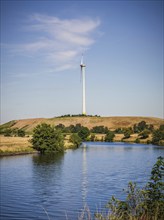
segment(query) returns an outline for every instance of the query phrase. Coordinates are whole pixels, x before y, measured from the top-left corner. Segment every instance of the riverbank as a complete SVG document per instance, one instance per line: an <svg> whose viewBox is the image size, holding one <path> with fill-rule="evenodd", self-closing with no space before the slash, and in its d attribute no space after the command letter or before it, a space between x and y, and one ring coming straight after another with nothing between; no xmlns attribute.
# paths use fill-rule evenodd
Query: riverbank
<svg viewBox="0 0 164 220"><path fill-rule="evenodd" d="M0 137L0 156L15 155L29 154L38 153L32 148L32 144L30 142L32 136L22 137L6 137L2 135ZM65 149L70 149L74 148L71 142L70 141L70 135L66 135L64 141L64 145ZM124 139L123 142L134 143L135 143L137 138L138 138L138 134L132 134L129 139ZM96 134L95 137L95 142L104 141L105 135L106 134ZM116 134L114 138L114 142L122 142L123 134ZM147 144L148 141L151 141L152 138L151 135L146 139L140 139L140 143L143 144Z"/></svg>
<svg viewBox="0 0 164 220"><path fill-rule="evenodd" d="M31 145L30 141L32 137L33 136L19 137L6 137L2 135L0 135L0 156L14 155L18 155L29 154L37 153L37 151L32 148L32 143ZM65 149L69 149L73 148L72 144L69 140L69 135L68 135L65 137L64 144Z"/></svg>
<svg viewBox="0 0 164 220"><path fill-rule="evenodd" d="M0 156L14 155L18 155L27 154L36 153L36 152L32 147L32 146L29 141L30 141L30 137L5 137L1 135L0 138Z"/></svg>

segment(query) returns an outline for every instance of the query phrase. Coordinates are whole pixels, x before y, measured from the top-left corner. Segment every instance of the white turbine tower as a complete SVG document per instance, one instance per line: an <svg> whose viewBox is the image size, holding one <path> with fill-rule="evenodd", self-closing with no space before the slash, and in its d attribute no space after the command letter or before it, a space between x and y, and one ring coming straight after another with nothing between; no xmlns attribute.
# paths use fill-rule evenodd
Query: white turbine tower
<svg viewBox="0 0 164 220"><path fill-rule="evenodd" d="M82 82L82 114L85 115L86 115L86 104L85 89L85 68L86 66L83 62L83 55L82 55L80 67L81 67Z"/></svg>

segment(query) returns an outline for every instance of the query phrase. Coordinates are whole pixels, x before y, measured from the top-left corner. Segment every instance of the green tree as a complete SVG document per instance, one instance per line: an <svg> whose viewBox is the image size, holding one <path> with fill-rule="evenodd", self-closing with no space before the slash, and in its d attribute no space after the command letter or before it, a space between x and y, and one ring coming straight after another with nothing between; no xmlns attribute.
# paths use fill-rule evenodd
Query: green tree
<svg viewBox="0 0 164 220"><path fill-rule="evenodd" d="M54 127L62 132L66 131L65 130L65 125L64 125L60 123L61 124L59 124Z"/></svg>
<svg viewBox="0 0 164 220"><path fill-rule="evenodd" d="M81 139L78 134L74 133L70 136L70 142L73 143L74 146L77 147L80 145L81 141Z"/></svg>
<svg viewBox="0 0 164 220"><path fill-rule="evenodd" d="M107 134L109 130L107 127L101 126L96 126L92 128L91 131L93 133Z"/></svg>
<svg viewBox="0 0 164 220"><path fill-rule="evenodd" d="M153 125L149 124L151 125L148 126L145 121L142 121L137 124L134 124L133 129L134 133L139 133L143 131L144 129L148 129L152 131L153 129Z"/></svg>
<svg viewBox="0 0 164 220"><path fill-rule="evenodd" d="M134 124L133 129L134 134L135 133L139 133L140 132L138 128L138 125L136 124Z"/></svg>
<svg viewBox="0 0 164 220"><path fill-rule="evenodd" d="M140 132L144 130L145 129L147 129L147 125L145 121L142 121L138 123L138 129Z"/></svg>
<svg viewBox="0 0 164 220"><path fill-rule="evenodd" d="M17 132L18 137L24 137L25 135L25 131L21 129L20 128Z"/></svg>
<svg viewBox="0 0 164 220"><path fill-rule="evenodd" d="M124 130L124 135L123 139L127 139L131 137L130 136L132 133L132 128L127 128L125 129Z"/></svg>
<svg viewBox="0 0 164 220"><path fill-rule="evenodd" d="M9 137L13 136L12 135L12 130L11 129L8 129L4 130L4 136Z"/></svg>
<svg viewBox="0 0 164 220"><path fill-rule="evenodd" d="M113 140L115 136L114 132L110 131L105 135L105 141L108 142L113 142Z"/></svg>
<svg viewBox="0 0 164 220"><path fill-rule="evenodd" d="M131 133L129 132L131 131L126 131L124 134L124 139L126 139L130 138Z"/></svg>
<svg viewBox="0 0 164 220"><path fill-rule="evenodd" d="M117 128L117 130L116 128L114 132L117 134L123 134L123 132L122 128Z"/></svg>
<svg viewBox="0 0 164 220"><path fill-rule="evenodd" d="M160 128L158 128L162 131L164 131L164 124L160 125Z"/></svg>
<svg viewBox="0 0 164 220"><path fill-rule="evenodd" d="M81 127L81 129L78 133L78 134L82 141L85 141L90 134L90 132L88 128L86 127Z"/></svg>
<svg viewBox="0 0 164 220"><path fill-rule="evenodd" d="M139 135L141 139L145 139L149 137L150 131L148 129L144 129Z"/></svg>
<svg viewBox="0 0 164 220"><path fill-rule="evenodd" d="M152 132L153 132L154 128L155 127L151 124L150 124L147 129Z"/></svg>
<svg viewBox="0 0 164 220"><path fill-rule="evenodd" d="M94 142L95 140L95 136L96 138L95 134L92 134L90 137L90 141Z"/></svg>
<svg viewBox="0 0 164 220"><path fill-rule="evenodd" d="M67 129L72 133L77 133L81 130L83 126L80 125L82 124L77 124L74 126L75 125L70 125L70 126L65 129Z"/></svg>
<svg viewBox="0 0 164 220"><path fill-rule="evenodd" d="M48 153L52 153L63 152L64 150L64 139L62 134L60 130L56 130L49 125L45 123L39 125L35 128L33 132L33 136L31 142L33 146L34 149L38 150L41 154Z"/></svg>
<svg viewBox="0 0 164 220"><path fill-rule="evenodd" d="M147 211L148 215L152 217L152 219L164 220L164 184L163 180L164 176L164 158L160 157L159 157L151 172L151 177L146 187L146 203Z"/></svg>
<svg viewBox="0 0 164 220"><path fill-rule="evenodd" d="M163 126L160 126L160 128L156 130L154 130L152 139L152 143L156 145L163 145L164 141L164 131Z"/></svg>

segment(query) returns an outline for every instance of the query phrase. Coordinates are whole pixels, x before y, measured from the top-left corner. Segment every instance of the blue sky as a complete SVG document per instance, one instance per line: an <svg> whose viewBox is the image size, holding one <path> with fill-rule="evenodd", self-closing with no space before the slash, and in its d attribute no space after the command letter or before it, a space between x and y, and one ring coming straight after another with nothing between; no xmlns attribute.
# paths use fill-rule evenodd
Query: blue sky
<svg viewBox="0 0 164 220"><path fill-rule="evenodd" d="M163 6L163 1L47 1L13 1L1 1L1 123L16 119L43 117L52 117L67 114L80 114L82 111L82 85L80 79L80 64L81 54L85 51L84 59L86 66L86 102L87 114L97 114L103 116L147 116L164 118L163 99Z"/></svg>

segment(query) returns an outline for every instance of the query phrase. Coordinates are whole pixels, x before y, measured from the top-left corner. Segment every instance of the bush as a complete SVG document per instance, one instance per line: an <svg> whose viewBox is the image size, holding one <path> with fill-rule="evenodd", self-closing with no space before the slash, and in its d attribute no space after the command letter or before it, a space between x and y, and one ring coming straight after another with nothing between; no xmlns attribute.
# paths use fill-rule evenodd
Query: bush
<svg viewBox="0 0 164 220"><path fill-rule="evenodd" d="M6 129L3 133L5 137L11 137L12 135L12 130L10 129Z"/></svg>
<svg viewBox="0 0 164 220"><path fill-rule="evenodd" d="M155 130L154 130L153 134L152 143L156 145L162 145L160 144L164 142L164 126L161 125L159 129Z"/></svg>
<svg viewBox="0 0 164 220"><path fill-rule="evenodd" d="M163 180L164 176L164 158L160 157L159 157L151 172L151 176L150 180L146 186L145 196L145 200L146 212L148 215L149 216L154 217L154 219L163 220L164 218L164 184Z"/></svg>
<svg viewBox="0 0 164 220"><path fill-rule="evenodd" d="M90 134L90 132L88 128L87 127L83 127L82 125L80 132L79 130L78 134L82 141L88 140L87 139L87 138Z"/></svg>
<svg viewBox="0 0 164 220"><path fill-rule="evenodd" d="M149 137L150 131L147 129L146 129L142 131L139 135L141 139L145 139Z"/></svg>
<svg viewBox="0 0 164 220"><path fill-rule="evenodd" d="M140 139L138 137L135 141L135 143L140 143Z"/></svg>
<svg viewBox="0 0 164 220"><path fill-rule="evenodd" d="M107 127L101 126L96 126L92 128L91 131L93 133L106 134L108 133L109 129Z"/></svg>
<svg viewBox="0 0 164 220"><path fill-rule="evenodd" d="M136 184L131 182L128 184L128 188L126 191L127 195L126 200L122 201L118 199L117 199L113 196L106 206L109 209L108 214L104 214L97 212L95 215L95 219L104 220L163 220L164 218L164 192L163 194L164 186L163 180L164 176L164 158L160 157L159 157L156 163L153 167L151 174L150 180L143 189L139 189Z"/></svg>
<svg viewBox="0 0 164 220"><path fill-rule="evenodd" d="M65 130L65 126L64 125L60 123L61 124L59 124L54 127L62 132L66 131Z"/></svg>
<svg viewBox="0 0 164 220"><path fill-rule="evenodd" d="M114 132L117 134L123 134L124 133L122 128L117 128Z"/></svg>
<svg viewBox="0 0 164 220"><path fill-rule="evenodd" d="M92 134L90 138L90 141L94 142L95 140L95 136L96 138L95 134Z"/></svg>
<svg viewBox="0 0 164 220"><path fill-rule="evenodd" d="M6 137L11 137L13 136L18 137L16 136L20 137L24 137L25 135L25 131L21 129L16 128L12 129L8 128L10 129L7 129L3 130L2 134Z"/></svg>
<svg viewBox="0 0 164 220"><path fill-rule="evenodd" d="M80 144L81 143L81 139L78 134L73 133L70 137L70 142L74 144L73 145L74 147L78 147Z"/></svg>
<svg viewBox="0 0 164 220"><path fill-rule="evenodd" d="M40 152L41 154L48 153L52 153L63 152L64 150L64 140L63 135L62 135L60 130L56 130L49 125L44 123L44 124L39 125L35 128L33 132L33 136L31 142L33 146L33 148Z"/></svg>
<svg viewBox="0 0 164 220"><path fill-rule="evenodd" d="M106 134L105 138L105 142L113 142L113 140L115 136L114 132L110 131Z"/></svg>
<svg viewBox="0 0 164 220"><path fill-rule="evenodd" d="M127 139L131 137L130 136L133 132L132 133L132 128L127 128L123 130L124 135L123 139Z"/></svg>
<svg viewBox="0 0 164 220"><path fill-rule="evenodd" d="M25 135L25 131L21 129L20 128L17 132L18 137L24 137Z"/></svg>
<svg viewBox="0 0 164 220"><path fill-rule="evenodd" d="M134 125L133 128L134 133L139 133L143 131L143 130L148 128L148 126L145 121L143 121L139 122L139 123ZM151 125L150 128L152 128Z"/></svg>

